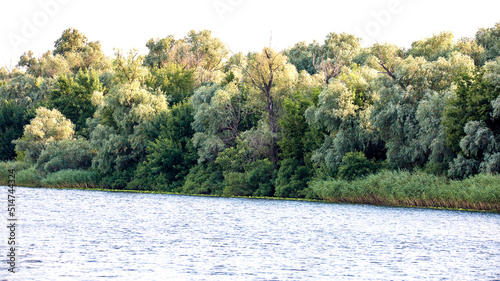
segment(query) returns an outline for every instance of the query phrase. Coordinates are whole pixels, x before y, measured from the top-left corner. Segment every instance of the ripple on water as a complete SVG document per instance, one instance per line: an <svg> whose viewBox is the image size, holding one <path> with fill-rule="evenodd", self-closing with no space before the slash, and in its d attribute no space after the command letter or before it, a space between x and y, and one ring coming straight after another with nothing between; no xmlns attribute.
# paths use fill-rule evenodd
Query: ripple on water
<svg viewBox="0 0 500 281"><path fill-rule="evenodd" d="M109 279L132 280L336 280L340 279L355 280L403 280L414 279L477 280L500 279L500 215L494 214L408 208L399 208L289 201L196 197L154 194L119 193L73 190L18 188L19 204L19 271L12 280L80 280Z"/></svg>

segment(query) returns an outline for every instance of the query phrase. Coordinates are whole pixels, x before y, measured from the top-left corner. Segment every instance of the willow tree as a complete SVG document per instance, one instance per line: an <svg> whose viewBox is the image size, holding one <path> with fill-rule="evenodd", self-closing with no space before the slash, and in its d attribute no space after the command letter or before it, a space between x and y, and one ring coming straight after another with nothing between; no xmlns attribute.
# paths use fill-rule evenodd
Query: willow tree
<svg viewBox="0 0 500 281"><path fill-rule="evenodd" d="M92 162L92 166L109 178L107 184L120 188L125 187L132 175L137 164L145 160L146 150L148 140L143 132L154 117L168 110L165 96L159 91L150 92L142 85L148 70L142 66L143 57L137 55L136 51L131 51L127 57L118 52L114 61L113 78L115 82L105 97L101 92L94 92L93 103L98 106L93 119L88 122L92 131L90 137L91 145L97 152Z"/></svg>
<svg viewBox="0 0 500 281"><path fill-rule="evenodd" d="M323 73L326 86L331 79L336 77L341 73L343 66L349 66L353 58L357 55L360 50L360 41L361 39L350 34L344 33L339 34L335 33L329 33L326 38L323 45L319 46L318 47L313 55L313 65L316 71Z"/></svg>
<svg viewBox="0 0 500 281"><path fill-rule="evenodd" d="M43 107L41 107L36 110L36 116L31 120L29 124L25 126L23 136L19 139L13 141L16 145L16 151L20 157L24 157L28 161L34 163L38 158L42 152L49 145L54 142L71 139L75 133L74 128L74 124L56 109L51 110Z"/></svg>
<svg viewBox="0 0 500 281"><path fill-rule="evenodd" d="M266 47L259 53L250 54L245 66L240 61L240 65L245 75L246 80L258 91L259 95L258 102L261 102L267 115L270 132L273 136L269 155L274 167L277 167L278 159L278 154L277 137L279 125L277 121L281 102L288 88L294 86L294 83L297 78L297 72L294 66L287 62L287 57L280 52L277 52L270 48Z"/></svg>
<svg viewBox="0 0 500 281"><path fill-rule="evenodd" d="M181 66L186 70L193 70L195 74L198 85L207 82L220 80L221 70L229 52L223 42L219 39L212 36L210 31L206 30L196 32L192 29L184 38L178 39L171 35L161 39L150 39L146 45L149 49L149 53L145 58L144 64L151 67L161 68L173 63Z"/></svg>
<svg viewBox="0 0 500 281"><path fill-rule="evenodd" d="M347 69L327 86L322 91L318 98L318 103L308 108L305 114L308 124L326 133L325 139L320 148L314 151L311 159L321 168L320 172L330 175L335 175L346 153L357 151L361 151L372 158L376 159L380 140L377 133L371 125L370 114L372 106L377 97L372 81L376 78L376 71L368 67L356 67L351 69Z"/></svg>
<svg viewBox="0 0 500 281"><path fill-rule="evenodd" d="M372 123L379 131L386 144L388 162L391 167L410 168L426 165L431 154L437 157L444 157L450 151L437 149L444 148L443 144L445 135L441 132L445 129L442 125L443 115L443 106L449 98L453 96L454 89L452 83L456 77L463 75L470 75L475 69L474 62L470 57L454 51L448 58L440 57L434 61L428 61L423 57L416 57L410 56L396 63L392 70L386 69L377 80L375 85L380 97L375 104L371 115ZM441 145L430 145L439 143Z"/></svg>

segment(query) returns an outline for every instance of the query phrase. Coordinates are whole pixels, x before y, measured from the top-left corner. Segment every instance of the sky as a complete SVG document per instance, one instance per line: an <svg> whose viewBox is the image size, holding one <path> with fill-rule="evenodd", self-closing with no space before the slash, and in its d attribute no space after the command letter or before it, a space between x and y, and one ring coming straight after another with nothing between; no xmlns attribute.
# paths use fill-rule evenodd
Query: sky
<svg viewBox="0 0 500 281"><path fill-rule="evenodd" d="M152 38L163 38L169 35L182 38L191 30L212 30L212 35L226 43L232 52L260 51L263 47L270 46L280 51L301 41L310 42L315 40L321 43L329 32L350 33L362 38L362 46L368 46L376 42L390 42L402 47L410 47L412 42L426 38L443 31L451 31L457 39L463 37L473 37L478 29L491 27L500 21L500 0L453 1L443 0L329 0L288 1L258 0L205 0L161 1L143 0L139 1L73 0L28 0L12 1L0 0L0 66L14 67L23 53L30 50L38 57L48 50L53 50L54 43L65 29L72 27L78 29L91 41L100 41L105 55L112 56L114 47L124 50L137 49L143 54L147 54L146 42Z"/></svg>

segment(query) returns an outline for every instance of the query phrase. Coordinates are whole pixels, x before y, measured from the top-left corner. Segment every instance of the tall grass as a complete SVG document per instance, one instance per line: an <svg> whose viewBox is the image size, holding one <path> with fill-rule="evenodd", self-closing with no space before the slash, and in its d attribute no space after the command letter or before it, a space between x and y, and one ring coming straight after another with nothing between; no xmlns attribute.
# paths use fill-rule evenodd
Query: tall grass
<svg viewBox="0 0 500 281"><path fill-rule="evenodd" d="M98 186L98 178L96 173L92 171L84 170L79 170L67 169L65 170L61 170L57 172L49 174L41 181L41 186L64 188L94 188Z"/></svg>
<svg viewBox="0 0 500 281"><path fill-rule="evenodd" d="M40 172L34 167L30 167L30 168L17 172L15 179L16 185L19 186L40 186L40 183L43 177L42 176Z"/></svg>
<svg viewBox="0 0 500 281"><path fill-rule="evenodd" d="M0 184L7 185L9 180L8 175L11 174L9 171L14 169L14 173L17 177L17 173L23 170L29 169L31 165L29 163L17 161L7 161L5 162L0 162ZM17 180L16 183L17 185Z"/></svg>
<svg viewBox="0 0 500 281"><path fill-rule="evenodd" d="M364 203L382 205L430 207L457 208L483 210L500 210L500 176L481 174L462 181L456 181L422 172L411 173L407 171L382 171L357 180L349 181L332 179L312 182L310 188L322 199L333 202Z"/></svg>

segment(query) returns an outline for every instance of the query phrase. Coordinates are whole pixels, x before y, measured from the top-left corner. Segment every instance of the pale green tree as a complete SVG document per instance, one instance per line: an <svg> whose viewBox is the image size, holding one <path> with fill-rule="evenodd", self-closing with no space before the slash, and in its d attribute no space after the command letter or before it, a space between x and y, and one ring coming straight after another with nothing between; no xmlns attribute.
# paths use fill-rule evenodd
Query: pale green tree
<svg viewBox="0 0 500 281"><path fill-rule="evenodd" d="M351 69L345 69L342 74L330 82L329 86L324 88L319 97L317 106L312 106L306 111L305 115L309 124L321 130L325 130L327 134L324 143L312 154L312 160L320 167L322 171L331 175L336 173L346 153L357 151L362 151L374 158L376 153L375 148L378 144L379 140L378 136L371 126L369 118L372 104L377 97L375 92L371 85L377 74L375 70L365 66L366 67L355 67Z"/></svg>
<svg viewBox="0 0 500 281"><path fill-rule="evenodd" d="M258 94L255 100L261 107L266 114L270 130L273 136L270 153L270 159L274 166L277 167L278 157L277 135L279 130L278 117L282 101L285 96L291 94L296 82L298 74L294 66L286 62L288 58L280 52L277 52L270 48L265 47L261 53L250 54L246 66L240 64L242 71L243 69L245 79L255 88Z"/></svg>
<svg viewBox="0 0 500 281"><path fill-rule="evenodd" d="M107 178L104 183L117 188L124 188L132 176L137 164L145 160L146 150L149 141L146 137L145 130L152 119L160 114L168 111L168 104L163 93L156 91L149 92L141 83L147 73L147 69L143 65L143 58L132 51L127 58L117 53L114 63L113 76L115 83L106 95L100 92L95 92L92 101L98 106L93 119L88 122L91 131L90 138L91 145L96 151L96 155L92 161L92 166L98 170Z"/></svg>
<svg viewBox="0 0 500 281"><path fill-rule="evenodd" d="M376 82L380 98L374 105L371 119L373 124L379 131L386 144L388 162L391 167L410 168L417 166L423 166L428 160L429 154L445 156L449 152L441 145L444 150L440 152L430 149L429 144L435 144L442 143L442 135L435 133L442 129L439 125L442 115L434 110L430 111L424 106L435 103L443 105L446 99L451 97L447 93L452 90L452 83L455 78L462 75L471 75L475 70L474 62L470 57L458 52L454 52L447 58L440 57L433 61L428 61L423 57L416 57L410 56L396 64L393 70L385 72ZM424 102L421 108L420 118L416 118L420 102ZM431 132L429 130L433 131L432 137L424 134ZM427 121L426 117L435 119ZM420 122L425 125L421 129Z"/></svg>
<svg viewBox="0 0 500 281"><path fill-rule="evenodd" d="M196 132L193 141L199 149L200 162L207 160L213 160L217 157L217 153L226 148L234 145L242 130L248 129L251 121L246 118L255 113L255 110L250 102L248 102L248 94L239 89L235 81L223 86L215 84L208 86L203 86L196 90L192 97L192 102L194 110L194 117L193 128Z"/></svg>
<svg viewBox="0 0 500 281"><path fill-rule="evenodd" d="M42 151L45 150L48 145L54 142L71 139L75 133L74 126L69 119L68 119L57 110L55 109L51 110L43 107L41 107L36 110L36 116L31 120L29 124L24 127L24 133L22 137L14 141L16 145L16 149L18 156L23 157L30 162L36 162Z"/></svg>
<svg viewBox="0 0 500 281"><path fill-rule="evenodd" d="M484 54L484 61L493 60L499 56L500 56L500 21L493 26L494 27L488 28L480 28L476 33L475 39L477 43L483 47L485 51Z"/></svg>
<svg viewBox="0 0 500 281"><path fill-rule="evenodd" d="M324 81L326 85L329 83L330 79L337 77L341 72L343 67L351 64L353 58L357 55L360 50L360 43L361 39L350 34L344 33L339 34L335 33L331 33L327 35L323 45L317 47L313 55L313 59L312 64L316 71L316 72L324 74Z"/></svg>

